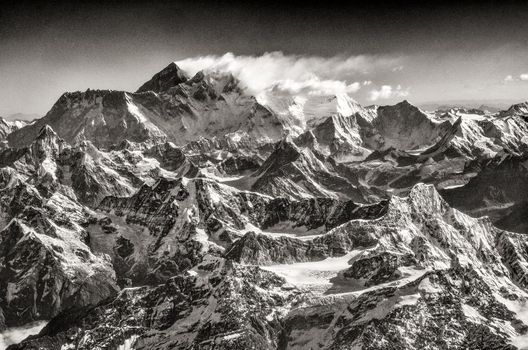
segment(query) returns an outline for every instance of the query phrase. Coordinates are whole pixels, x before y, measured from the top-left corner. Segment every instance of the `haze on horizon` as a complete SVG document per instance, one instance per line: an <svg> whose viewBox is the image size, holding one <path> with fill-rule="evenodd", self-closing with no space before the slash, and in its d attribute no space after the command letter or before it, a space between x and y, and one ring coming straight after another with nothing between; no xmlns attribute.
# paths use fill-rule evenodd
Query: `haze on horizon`
<svg viewBox="0 0 528 350"><path fill-rule="evenodd" d="M232 70L256 94L270 86L309 93L345 92L362 104L390 104L406 99L416 104L464 100L521 102L528 99L528 5L517 3L474 2L466 4L428 1L427 6L406 1L388 2L271 2L250 5L242 3L219 4L198 1L114 2L87 1L82 4L14 1L0 8L0 115L22 112L44 115L63 92L90 89L111 89L133 91L173 60L190 72L209 67Z"/></svg>

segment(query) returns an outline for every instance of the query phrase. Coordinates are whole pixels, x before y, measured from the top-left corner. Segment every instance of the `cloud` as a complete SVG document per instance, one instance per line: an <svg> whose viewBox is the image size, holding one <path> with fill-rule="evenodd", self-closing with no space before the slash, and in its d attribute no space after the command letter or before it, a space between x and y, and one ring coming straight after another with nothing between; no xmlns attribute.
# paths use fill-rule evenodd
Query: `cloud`
<svg viewBox="0 0 528 350"><path fill-rule="evenodd" d="M372 90L370 94L370 100L375 101L381 98L382 99L386 99L391 97L392 95L392 87L389 85L384 85L378 90Z"/></svg>
<svg viewBox="0 0 528 350"><path fill-rule="evenodd" d="M405 97L409 95L409 89L404 89L398 84L395 89L390 85L382 85L378 90L374 89L370 91L370 100L375 101L381 99L387 99L395 97Z"/></svg>
<svg viewBox="0 0 528 350"><path fill-rule="evenodd" d="M289 79L279 81L272 86L272 89L276 91L278 90L282 92L294 95L329 95L339 93L354 93L358 91L361 86L359 82L355 82L347 85L345 82L333 80L321 80L315 76L307 80L301 81L297 81Z"/></svg>
<svg viewBox="0 0 528 350"><path fill-rule="evenodd" d="M311 95L350 93L357 92L361 87L361 83L355 81L370 72L382 69L389 70L400 62L400 58L385 56L370 56L366 55L325 57L296 55L286 55L281 52L272 52L258 56L236 55L232 53L227 53L221 56L211 55L184 59L176 62L183 70L192 75L201 70L212 70L229 71L238 78L251 94L256 95L271 89L288 93L297 93Z"/></svg>
<svg viewBox="0 0 528 350"><path fill-rule="evenodd" d="M518 76L519 77L514 77L511 75L507 75L504 79L504 83L514 82L515 81L528 81L528 73L523 73Z"/></svg>

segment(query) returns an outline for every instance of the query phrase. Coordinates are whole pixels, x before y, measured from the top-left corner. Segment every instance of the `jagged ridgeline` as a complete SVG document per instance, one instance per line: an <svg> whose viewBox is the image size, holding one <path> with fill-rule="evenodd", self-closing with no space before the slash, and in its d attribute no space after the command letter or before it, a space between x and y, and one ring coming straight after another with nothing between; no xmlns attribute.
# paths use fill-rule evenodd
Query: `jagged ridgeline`
<svg viewBox="0 0 528 350"><path fill-rule="evenodd" d="M0 121L0 346L16 349L113 349L523 349L528 343L528 220L525 196L528 191L528 102L494 113L459 108L426 112L405 101L391 106L362 106L345 94L333 96L286 96L272 89L265 96L253 97L231 73L207 70L190 77L173 62L134 92L90 90L63 94L45 116L30 123ZM10 335L27 327L25 340Z"/></svg>

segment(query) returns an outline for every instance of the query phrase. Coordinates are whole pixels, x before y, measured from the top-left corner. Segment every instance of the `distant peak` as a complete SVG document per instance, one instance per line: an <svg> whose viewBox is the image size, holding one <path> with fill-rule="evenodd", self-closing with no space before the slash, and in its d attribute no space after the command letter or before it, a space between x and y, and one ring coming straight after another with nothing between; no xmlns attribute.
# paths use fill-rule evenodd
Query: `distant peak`
<svg viewBox="0 0 528 350"><path fill-rule="evenodd" d="M176 70L178 71L182 69L174 62L172 62L168 64L163 70L164 71L169 71Z"/></svg>
<svg viewBox="0 0 528 350"><path fill-rule="evenodd" d="M42 139L52 137L58 137L58 136L55 132L52 127L47 124L45 124L40 130L38 135L37 138L38 139Z"/></svg>
<svg viewBox="0 0 528 350"><path fill-rule="evenodd" d="M141 86L137 91L137 93L152 91L157 93L166 91L172 87L173 87L188 80L189 77L176 63L172 62L162 70L154 75L151 79Z"/></svg>
<svg viewBox="0 0 528 350"><path fill-rule="evenodd" d="M382 113L392 111L392 112L397 111L419 111L421 110L417 107L413 105L406 100L402 100L404 101L398 103L394 105L391 105L379 106L377 110Z"/></svg>
<svg viewBox="0 0 528 350"><path fill-rule="evenodd" d="M409 102L408 100L405 100L401 101L401 102L397 104L397 106L408 107L413 107L417 108L415 106L410 103Z"/></svg>
<svg viewBox="0 0 528 350"><path fill-rule="evenodd" d="M500 112L500 115L503 116L525 115L528 115L528 102L522 102L513 105L508 108L508 110Z"/></svg>
<svg viewBox="0 0 528 350"><path fill-rule="evenodd" d="M516 110L528 108L528 102L520 102L522 103L518 103L513 105L508 109L512 110L512 109Z"/></svg>
<svg viewBox="0 0 528 350"><path fill-rule="evenodd" d="M186 75L186 74L175 62L171 62L171 63L164 68L164 69L157 73L157 75L164 76L171 75L175 75L173 74L179 75L183 74Z"/></svg>

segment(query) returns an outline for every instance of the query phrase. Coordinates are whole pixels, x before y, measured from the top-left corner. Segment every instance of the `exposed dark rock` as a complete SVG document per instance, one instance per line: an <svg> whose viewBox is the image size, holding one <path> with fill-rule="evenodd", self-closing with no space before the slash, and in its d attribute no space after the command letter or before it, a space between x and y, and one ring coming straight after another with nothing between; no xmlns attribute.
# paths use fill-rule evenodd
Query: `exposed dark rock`
<svg viewBox="0 0 528 350"><path fill-rule="evenodd" d="M164 92L173 87L188 80L189 79L188 75L184 72L173 62L161 71L157 73L148 81L140 87L137 91L138 93L152 91L157 93Z"/></svg>
<svg viewBox="0 0 528 350"><path fill-rule="evenodd" d="M365 282L365 286L369 286L387 282L387 281L396 280L402 277L401 273L397 270L401 266L408 266L416 264L416 261L411 254L401 256L387 252L384 252L378 255L369 256L355 260L350 268L344 272L344 277L346 278L366 280Z"/></svg>

